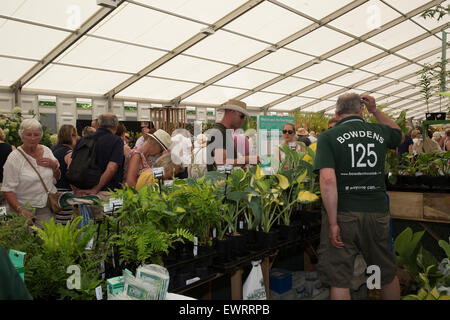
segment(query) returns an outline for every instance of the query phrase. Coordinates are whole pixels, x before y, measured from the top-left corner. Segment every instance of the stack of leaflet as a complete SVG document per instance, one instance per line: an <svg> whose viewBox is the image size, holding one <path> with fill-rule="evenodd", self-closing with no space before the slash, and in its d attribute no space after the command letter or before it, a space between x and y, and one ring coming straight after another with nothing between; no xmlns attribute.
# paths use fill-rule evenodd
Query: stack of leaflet
<svg viewBox="0 0 450 320"><path fill-rule="evenodd" d="M110 300L165 300L169 284L169 273L164 267L152 264L150 265L144 265L139 267L136 272L136 278L131 274L123 272L123 278L124 284L123 291L120 291L115 294L110 294L108 298Z"/></svg>

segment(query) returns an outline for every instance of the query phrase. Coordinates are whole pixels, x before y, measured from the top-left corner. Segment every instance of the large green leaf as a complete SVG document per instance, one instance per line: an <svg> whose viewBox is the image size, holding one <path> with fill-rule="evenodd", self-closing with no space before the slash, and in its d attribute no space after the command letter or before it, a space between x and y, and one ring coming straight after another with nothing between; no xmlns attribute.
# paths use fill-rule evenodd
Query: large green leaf
<svg viewBox="0 0 450 320"><path fill-rule="evenodd" d="M439 245L445 252L447 256L447 258L450 258L450 244L444 240L439 240L438 245L439 243Z"/></svg>
<svg viewBox="0 0 450 320"><path fill-rule="evenodd" d="M227 194L227 198L233 201L238 202L247 198L249 193L248 192L240 191L233 191Z"/></svg>

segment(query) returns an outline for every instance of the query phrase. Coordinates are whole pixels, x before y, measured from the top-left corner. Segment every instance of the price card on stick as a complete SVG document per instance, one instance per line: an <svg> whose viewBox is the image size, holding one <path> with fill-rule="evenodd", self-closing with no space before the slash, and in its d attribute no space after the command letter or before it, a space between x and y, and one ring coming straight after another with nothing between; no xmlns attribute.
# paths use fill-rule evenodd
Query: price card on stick
<svg viewBox="0 0 450 320"><path fill-rule="evenodd" d="M6 209L7 208L3 206L1 207L0 208L0 216L5 215L7 214Z"/></svg>
<svg viewBox="0 0 450 320"><path fill-rule="evenodd" d="M231 174L231 173L233 169L233 165L227 164L223 167L225 167L225 173L227 174Z"/></svg>
<svg viewBox="0 0 450 320"><path fill-rule="evenodd" d="M225 166L218 166L217 169L217 171L221 173L225 173Z"/></svg>
<svg viewBox="0 0 450 320"><path fill-rule="evenodd" d="M152 168L154 178L161 179L163 178L164 174L164 168L162 167Z"/></svg>

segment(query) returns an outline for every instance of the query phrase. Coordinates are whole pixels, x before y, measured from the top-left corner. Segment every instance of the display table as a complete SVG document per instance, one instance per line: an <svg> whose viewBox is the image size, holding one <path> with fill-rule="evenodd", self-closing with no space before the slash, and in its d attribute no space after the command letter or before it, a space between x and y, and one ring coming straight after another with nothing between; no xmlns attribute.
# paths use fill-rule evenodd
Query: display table
<svg viewBox="0 0 450 320"><path fill-rule="evenodd" d="M450 223L450 193L431 193L409 192L387 191L390 199L390 209L392 218L397 219L403 219L419 221L443 223Z"/></svg>

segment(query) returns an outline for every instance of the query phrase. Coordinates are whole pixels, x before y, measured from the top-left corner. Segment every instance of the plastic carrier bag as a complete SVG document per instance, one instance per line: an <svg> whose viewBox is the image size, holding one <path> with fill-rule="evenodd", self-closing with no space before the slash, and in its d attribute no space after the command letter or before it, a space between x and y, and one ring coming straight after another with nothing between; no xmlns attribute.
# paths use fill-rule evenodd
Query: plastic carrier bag
<svg viewBox="0 0 450 320"><path fill-rule="evenodd" d="M257 261L252 261L252 269L243 286L243 300L266 300L266 294L263 276L261 266L261 260Z"/></svg>

